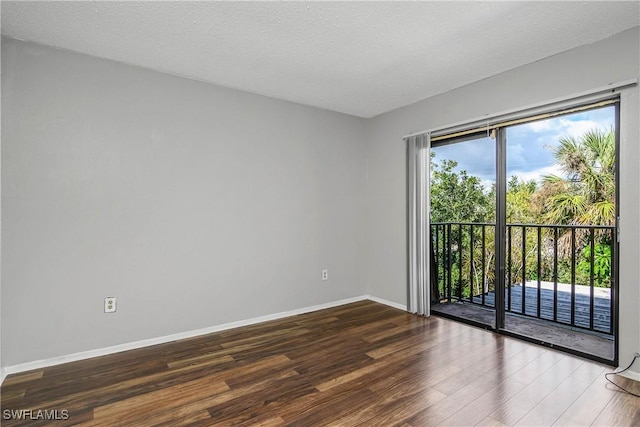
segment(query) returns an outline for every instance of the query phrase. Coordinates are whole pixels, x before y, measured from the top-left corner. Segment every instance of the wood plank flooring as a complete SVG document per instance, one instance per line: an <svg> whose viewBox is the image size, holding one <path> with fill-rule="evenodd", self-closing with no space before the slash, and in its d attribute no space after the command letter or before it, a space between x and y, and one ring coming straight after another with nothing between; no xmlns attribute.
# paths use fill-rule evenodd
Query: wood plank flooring
<svg viewBox="0 0 640 427"><path fill-rule="evenodd" d="M1 386L2 425L148 426L153 425L325 426L546 425L640 425L640 399L618 391L604 380L605 366L438 317L422 318L370 301L361 302L237 329L9 376ZM67 420L6 420L11 410L30 410L29 418L46 417L37 410L57 410L59 419L68 411ZM640 384L622 377L614 377L622 385L640 394Z"/></svg>

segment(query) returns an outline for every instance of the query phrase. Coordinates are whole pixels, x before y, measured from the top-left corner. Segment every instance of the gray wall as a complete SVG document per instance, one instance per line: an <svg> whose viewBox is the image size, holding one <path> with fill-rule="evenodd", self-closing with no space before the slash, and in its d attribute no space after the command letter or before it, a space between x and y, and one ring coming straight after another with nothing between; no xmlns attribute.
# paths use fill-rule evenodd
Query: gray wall
<svg viewBox="0 0 640 427"><path fill-rule="evenodd" d="M566 52L379 116L366 123L368 174L368 221L369 257L368 278L371 294L399 303L406 303L406 156L402 136L413 132L441 127L536 104L598 88L610 83L639 78L639 32L636 28L597 43L580 47ZM621 242L620 307L620 364L626 366L633 356L633 352L640 351L640 296L639 292L640 260L640 211L639 176L638 88L624 91L621 107L621 218L622 238Z"/></svg>
<svg viewBox="0 0 640 427"><path fill-rule="evenodd" d="M3 38L2 57L2 363L6 366L181 332L366 294L366 163L364 157L364 123L361 119L210 85L105 60ZM103 297L118 297L118 313L103 314ZM329 281L320 281L321 268L329 268Z"/></svg>

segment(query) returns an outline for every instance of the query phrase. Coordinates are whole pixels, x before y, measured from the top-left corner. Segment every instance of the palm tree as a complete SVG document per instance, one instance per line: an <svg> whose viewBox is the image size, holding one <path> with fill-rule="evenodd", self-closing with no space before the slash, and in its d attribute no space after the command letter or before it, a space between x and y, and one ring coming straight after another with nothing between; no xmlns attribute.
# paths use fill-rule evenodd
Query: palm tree
<svg viewBox="0 0 640 427"><path fill-rule="evenodd" d="M571 136L561 138L554 154L558 163L566 175L566 178L550 175L544 177L542 191L545 202L545 219L551 224L584 225L604 225L611 226L615 224L615 134L613 129L606 131L592 129L578 138ZM559 237L559 248L562 255L569 256L571 245L571 234L568 230ZM589 230L581 229L575 231L579 246L585 246ZM596 232L597 242L606 242L610 236L602 232Z"/></svg>
<svg viewBox="0 0 640 427"><path fill-rule="evenodd" d="M592 225L613 225L615 221L615 136L613 128L606 132L594 128L578 138L573 136L561 138L554 154L567 178L550 175L544 177L544 185L550 194L545 203L546 211L545 218L552 223L561 224Z"/></svg>

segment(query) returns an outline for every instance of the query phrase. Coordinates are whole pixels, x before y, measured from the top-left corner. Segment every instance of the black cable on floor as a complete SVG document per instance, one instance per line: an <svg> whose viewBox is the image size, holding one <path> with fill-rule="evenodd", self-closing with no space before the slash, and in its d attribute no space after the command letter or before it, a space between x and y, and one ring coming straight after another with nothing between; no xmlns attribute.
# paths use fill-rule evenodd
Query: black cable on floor
<svg viewBox="0 0 640 427"><path fill-rule="evenodd" d="M624 369L622 371L606 373L605 378L608 382L612 384L624 392L631 395L636 397L640 397L640 395L639 395L628 390L622 387L614 382L610 379L609 378L610 375L617 375L622 373L628 370L633 364L638 357L638 355L634 355L634 357L630 364Z"/></svg>

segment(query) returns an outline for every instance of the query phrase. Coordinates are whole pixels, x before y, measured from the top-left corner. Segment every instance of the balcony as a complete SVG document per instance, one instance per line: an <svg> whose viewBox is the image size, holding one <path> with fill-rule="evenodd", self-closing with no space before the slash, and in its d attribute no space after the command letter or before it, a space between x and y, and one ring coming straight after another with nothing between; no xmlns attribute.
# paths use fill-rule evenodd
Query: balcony
<svg viewBox="0 0 640 427"><path fill-rule="evenodd" d="M561 346L575 344L575 350L609 360L613 359L614 311L614 281L615 227L604 226L507 224L505 240L506 254L504 302L505 308L505 328L524 334L536 340ZM433 275L432 298L434 312L489 326L495 326L495 299L496 285L495 262L495 223L454 223L431 223Z"/></svg>

